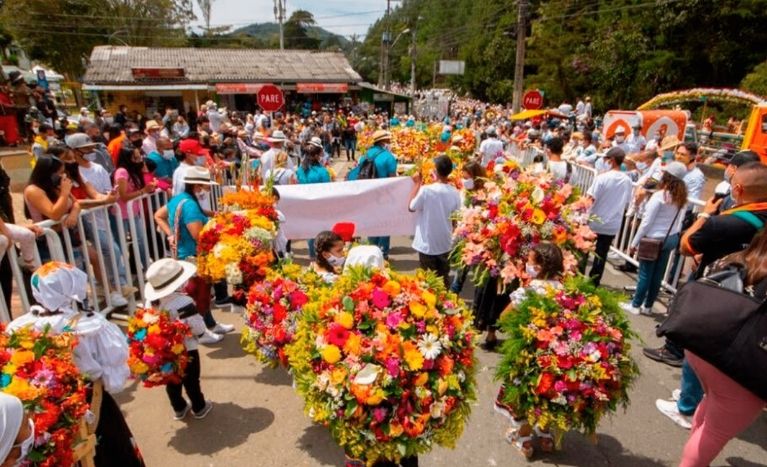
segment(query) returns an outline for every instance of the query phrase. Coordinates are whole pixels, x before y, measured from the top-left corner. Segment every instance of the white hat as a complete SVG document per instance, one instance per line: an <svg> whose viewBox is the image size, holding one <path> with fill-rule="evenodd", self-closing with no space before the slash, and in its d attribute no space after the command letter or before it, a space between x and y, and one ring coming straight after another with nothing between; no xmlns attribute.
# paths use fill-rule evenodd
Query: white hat
<svg viewBox="0 0 767 467"><path fill-rule="evenodd" d="M13 448L24 419L24 409L21 400L12 395L4 393L0 393L0 425L3 429L0 433L0 459L5 459Z"/></svg>
<svg viewBox="0 0 767 467"><path fill-rule="evenodd" d="M280 130L275 130L272 134L268 139L269 142L283 142L287 139L286 138L285 134Z"/></svg>
<svg viewBox="0 0 767 467"><path fill-rule="evenodd" d="M317 147L321 149L323 149L323 147L322 142L320 138L315 136L316 137L312 137L308 143L309 145Z"/></svg>
<svg viewBox="0 0 767 467"><path fill-rule="evenodd" d="M359 245L350 249L345 262L344 271L347 271L350 267L357 266L363 266L378 269L383 269L385 265L383 254L380 248L374 245Z"/></svg>
<svg viewBox="0 0 767 467"><path fill-rule="evenodd" d="M211 180L211 176L210 172L207 168L198 166L191 166L186 169L183 180L184 184L212 185L217 185L217 183Z"/></svg>
<svg viewBox="0 0 767 467"><path fill-rule="evenodd" d="M182 285L195 275L197 268L195 265L186 261L180 261L169 258L163 258L150 265L146 273L146 282L144 291L145 299L149 301L158 300L174 292Z"/></svg>
<svg viewBox="0 0 767 467"><path fill-rule="evenodd" d="M88 135L84 133L73 133L73 134L65 136L65 143L69 148L74 149L86 149L96 147L98 144L92 141Z"/></svg>
<svg viewBox="0 0 767 467"><path fill-rule="evenodd" d="M622 126L618 126L620 127L617 127L614 133L617 134L625 134L626 132L625 128Z"/></svg>
<svg viewBox="0 0 767 467"><path fill-rule="evenodd" d="M662 168L662 172L666 172L678 179L682 181L687 174L689 172L683 163L675 161L666 165Z"/></svg>

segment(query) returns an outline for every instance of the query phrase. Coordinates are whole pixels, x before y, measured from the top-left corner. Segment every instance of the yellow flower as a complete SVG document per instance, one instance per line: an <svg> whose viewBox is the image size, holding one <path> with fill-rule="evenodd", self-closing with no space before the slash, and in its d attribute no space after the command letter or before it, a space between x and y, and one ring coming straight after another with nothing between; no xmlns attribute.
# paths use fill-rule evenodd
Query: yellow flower
<svg viewBox="0 0 767 467"><path fill-rule="evenodd" d="M421 386L425 385L428 381L429 374L427 372L423 372L419 374L419 376L415 379L414 384L417 386Z"/></svg>
<svg viewBox="0 0 767 467"><path fill-rule="evenodd" d="M147 329L148 334L159 334L161 333L161 329L158 325L154 324L154 325L149 326L148 331Z"/></svg>
<svg viewBox="0 0 767 467"><path fill-rule="evenodd" d="M411 313L414 317L419 318L423 318L427 310L425 306L418 302L413 302L415 301L411 302L410 301L409 308Z"/></svg>
<svg viewBox="0 0 767 467"><path fill-rule="evenodd" d="M347 376L347 371L342 367L338 367L333 370L331 374L331 381L334 385L338 385L342 384L345 380Z"/></svg>
<svg viewBox="0 0 767 467"><path fill-rule="evenodd" d="M546 215L543 211L539 209L535 209L533 213L533 215L532 220L534 224L539 225L543 224L544 223L546 219Z"/></svg>
<svg viewBox="0 0 767 467"><path fill-rule="evenodd" d="M420 370L423 366L424 359L421 353L414 344L409 342L404 345L405 348L404 353L404 358L410 369L416 371Z"/></svg>
<svg viewBox="0 0 767 467"><path fill-rule="evenodd" d="M389 296L394 297L398 295L401 291L401 287L399 283L395 281L389 280L383 287L383 291L387 293Z"/></svg>
<svg viewBox="0 0 767 467"><path fill-rule="evenodd" d="M359 355L361 352L361 348L362 340L360 336L352 332L344 345L344 351L349 354L355 355Z"/></svg>
<svg viewBox="0 0 767 467"><path fill-rule="evenodd" d="M27 380L19 378L13 378L10 384L4 388L4 392L15 396L20 399L25 400L34 399L36 392L34 388L30 386Z"/></svg>
<svg viewBox="0 0 767 467"><path fill-rule="evenodd" d="M175 354L180 354L185 350L185 346L183 344L179 343L172 346L171 351Z"/></svg>
<svg viewBox="0 0 767 467"><path fill-rule="evenodd" d="M340 325L346 329L352 329L354 323L354 319L352 314L348 312L344 311L336 315L335 322Z"/></svg>
<svg viewBox="0 0 767 467"><path fill-rule="evenodd" d="M382 389L378 388L374 391L366 398L365 403L368 405L377 405L381 403L385 395Z"/></svg>
<svg viewBox="0 0 767 467"><path fill-rule="evenodd" d="M424 301L429 307L430 308L434 308L436 305L436 299L437 299L436 295L428 291L424 291L422 295L422 297Z"/></svg>
<svg viewBox="0 0 767 467"><path fill-rule="evenodd" d="M336 346L331 344L326 346L321 353L322 357L326 362L330 364L334 364L338 362L341 357L341 353L340 349Z"/></svg>
<svg viewBox="0 0 767 467"><path fill-rule="evenodd" d="M24 351L17 351L12 354L10 361L17 366L21 366L34 360L34 353L25 349Z"/></svg>
<svg viewBox="0 0 767 467"><path fill-rule="evenodd" d="M403 433L404 430L402 426L399 422L393 422L389 424L389 436L395 438L399 436Z"/></svg>

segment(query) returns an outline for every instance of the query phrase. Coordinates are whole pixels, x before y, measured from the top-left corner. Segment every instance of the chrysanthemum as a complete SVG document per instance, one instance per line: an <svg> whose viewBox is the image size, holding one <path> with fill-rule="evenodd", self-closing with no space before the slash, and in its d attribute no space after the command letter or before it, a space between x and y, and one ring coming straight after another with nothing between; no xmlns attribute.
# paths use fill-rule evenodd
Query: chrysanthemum
<svg viewBox="0 0 767 467"><path fill-rule="evenodd" d="M442 349L442 346L437 336L431 333L424 336L418 343L418 348L424 358L431 360L435 359L440 353Z"/></svg>

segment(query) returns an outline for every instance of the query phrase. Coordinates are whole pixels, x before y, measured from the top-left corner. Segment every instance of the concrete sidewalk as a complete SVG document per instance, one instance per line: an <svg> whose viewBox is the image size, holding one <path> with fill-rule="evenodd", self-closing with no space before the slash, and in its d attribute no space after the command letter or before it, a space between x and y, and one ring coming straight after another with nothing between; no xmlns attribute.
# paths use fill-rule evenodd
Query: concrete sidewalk
<svg viewBox="0 0 767 467"><path fill-rule="evenodd" d="M291 387L291 379L285 370L265 367L240 349L239 334L230 334L217 346L201 347L203 391L216 405L205 420L188 419L178 422L172 420L173 413L163 388L146 389L134 383L117 397L149 466L167 465L190 466L292 466L343 465L343 452L332 440L327 429L313 424L303 413L302 401ZM627 410L605 420L600 424L596 445L578 433L567 433L562 451L546 456L538 455L529 463L503 440L506 422L493 412L492 405L498 386L492 379L498 355L478 349L478 395L469 424L454 450L438 448L421 458L421 466L517 466L532 465L658 467L676 465L689 432L678 427L655 409L655 398L668 398L679 383L680 370L648 360L641 355L642 343L635 343L633 352L642 373L630 393L632 400ZM713 466L757 467L767 464L767 417L762 416L750 429L728 444ZM417 266L417 257L409 247L409 239L395 237L391 256L393 269L404 272L413 271ZM630 316L634 328L649 346L660 342L654 335L654 326L664 318L661 314L654 317ZM633 283L633 279L608 267L603 283L616 288ZM235 313L215 311L217 320L241 327L244 320ZM296 250L299 260L306 258L305 243L299 242ZM469 301L473 293L468 283L462 295Z"/></svg>

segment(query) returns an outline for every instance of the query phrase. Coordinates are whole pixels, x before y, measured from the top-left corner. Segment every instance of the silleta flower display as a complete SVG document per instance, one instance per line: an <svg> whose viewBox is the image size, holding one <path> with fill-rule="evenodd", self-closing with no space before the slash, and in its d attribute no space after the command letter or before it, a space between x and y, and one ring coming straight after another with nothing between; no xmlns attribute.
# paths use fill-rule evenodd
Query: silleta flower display
<svg viewBox="0 0 767 467"><path fill-rule="evenodd" d="M142 381L144 387L150 387L172 383L180 383L188 362L188 358L184 341L190 333L189 327L183 321L171 319L167 311L147 308L136 310L134 316L130 318L128 325L128 336L130 351L128 362L132 375Z"/></svg>

